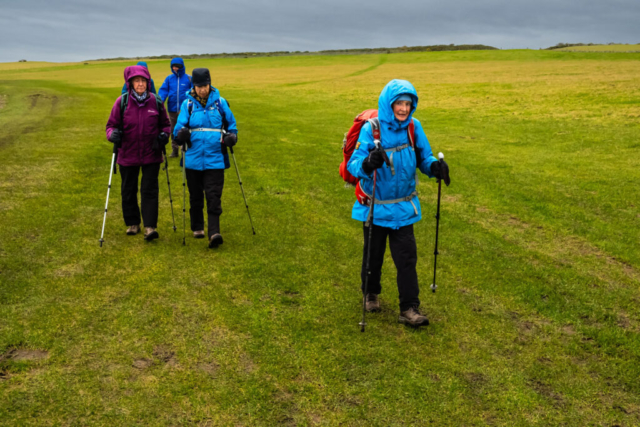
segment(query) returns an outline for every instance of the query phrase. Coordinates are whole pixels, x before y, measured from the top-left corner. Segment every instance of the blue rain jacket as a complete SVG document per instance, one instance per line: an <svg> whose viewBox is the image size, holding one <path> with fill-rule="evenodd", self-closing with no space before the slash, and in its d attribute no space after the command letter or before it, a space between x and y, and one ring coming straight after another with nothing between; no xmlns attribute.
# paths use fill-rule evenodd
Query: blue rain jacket
<svg viewBox="0 0 640 427"><path fill-rule="evenodd" d="M430 169L432 163L436 160L420 122L414 118L415 130L415 143L421 158L416 159L416 152L411 148L408 133L408 126L418 103L417 92L410 82L403 80L392 80L384 88L379 96L378 113L380 122L381 144L388 156L392 157L395 175L386 164L377 170L376 200L393 200L410 196L416 189L416 168L428 176L432 177ZM414 196L411 200L388 204L375 204L373 224L394 229L418 222L421 218L421 209L418 197ZM366 123L361 130L358 141L358 145L347 166L350 173L360 179L361 188L368 194L372 195L373 181L373 171L370 176L363 171L362 164L374 147L371 123ZM409 118L402 122L396 119L393 113L392 105L402 94L408 94L414 100ZM362 222L366 221L370 208L356 201L352 210L352 218ZM403 145L408 143L410 147L394 152L389 150Z"/></svg>
<svg viewBox="0 0 640 427"><path fill-rule="evenodd" d="M155 94L157 93L153 79L150 79L149 86L148 90L152 93ZM143 66L148 69L147 63L144 61L140 61L135 65L137 65ZM125 94L127 91L127 82L125 82L122 89L121 94Z"/></svg>
<svg viewBox="0 0 640 427"><path fill-rule="evenodd" d="M188 92L186 100L182 104L174 131L174 137L177 137L178 131L184 127L191 129L191 141L192 145L185 153L185 167L193 170L228 169L230 165L226 148L222 144L222 133L218 131L200 131L196 129L221 129L223 125L222 114L226 117L228 132L237 134L236 120L226 100L220 96L219 91L212 86L207 102L207 106L203 108L201 104ZM193 107L189 117L189 106L190 102ZM220 111L215 101L219 101Z"/></svg>
<svg viewBox="0 0 640 427"><path fill-rule="evenodd" d="M175 72L171 68L172 74L167 76L158 93L163 103L168 97L167 108L168 112L177 112L186 98L186 94L191 88L191 77L186 74L183 59L178 57L172 59L171 66L176 65L182 65L182 68Z"/></svg>

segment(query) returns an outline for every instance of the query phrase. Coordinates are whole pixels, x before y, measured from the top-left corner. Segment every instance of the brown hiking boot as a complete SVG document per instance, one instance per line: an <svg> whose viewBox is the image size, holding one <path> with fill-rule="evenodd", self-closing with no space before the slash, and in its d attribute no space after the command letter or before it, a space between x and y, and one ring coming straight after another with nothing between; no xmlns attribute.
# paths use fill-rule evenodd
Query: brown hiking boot
<svg viewBox="0 0 640 427"><path fill-rule="evenodd" d="M155 228L147 227L145 227L145 229L144 240L149 241L153 240L159 237L159 235Z"/></svg>
<svg viewBox="0 0 640 427"><path fill-rule="evenodd" d="M205 236L204 230L197 230L199 231L194 231L193 234L194 238L199 239L204 238Z"/></svg>
<svg viewBox="0 0 640 427"><path fill-rule="evenodd" d="M216 248L223 243L223 238L218 232L210 237L208 247L211 248Z"/></svg>
<svg viewBox="0 0 640 427"><path fill-rule="evenodd" d="M365 308L367 312L377 312L381 311L379 299L378 300L378 295L370 293L369 292L366 296Z"/></svg>
<svg viewBox="0 0 640 427"><path fill-rule="evenodd" d="M402 312L399 317L398 322L404 324L416 327L423 326L427 326L429 323L427 317L421 314L417 307L412 307L407 310Z"/></svg>
<svg viewBox="0 0 640 427"><path fill-rule="evenodd" d="M127 228L126 233L128 235L137 235L140 230L140 229L139 225L132 225Z"/></svg>

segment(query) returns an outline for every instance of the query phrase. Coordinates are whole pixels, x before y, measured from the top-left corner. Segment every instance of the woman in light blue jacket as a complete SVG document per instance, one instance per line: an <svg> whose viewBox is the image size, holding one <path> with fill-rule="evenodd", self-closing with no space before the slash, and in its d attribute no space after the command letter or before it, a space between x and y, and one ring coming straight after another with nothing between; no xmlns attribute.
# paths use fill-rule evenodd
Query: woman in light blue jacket
<svg viewBox="0 0 640 427"><path fill-rule="evenodd" d="M420 304L418 280L416 271L417 249L412 225L421 220L421 208L416 189L416 168L429 177L442 178L448 183L448 167L445 162L439 163L435 158L420 122L412 117L418 103L418 95L412 84L404 80L393 80L385 86L379 97L378 114L381 147L389 161L387 165L382 150L373 150L376 146L371 121L362 127L357 146L347 166L349 172L360 180L360 186L365 194L371 196L375 171L377 175L370 261L370 274L365 299L366 309L373 312L381 310L378 297L381 291L380 276L388 236L391 253L397 270L397 282L400 299L400 322L414 326L428 325L428 319L417 310ZM364 248L361 275L363 293L367 275L366 260L368 245L369 227L366 223L370 208L370 198L367 205L356 200L351 217L364 223ZM412 136L409 132L409 125L413 121L415 129Z"/></svg>
<svg viewBox="0 0 640 427"><path fill-rule="evenodd" d="M210 70L203 68L193 69L192 79L193 87L182 104L174 131L175 141L183 147L187 181L190 195L190 211L191 227L195 238L204 238L204 219L203 214L204 202L203 193L207 201L209 248L215 248L224 242L220 232L221 198L224 182L224 170L230 167L227 148L235 145L237 141L237 129L235 119L227 101L221 97L218 90L211 86Z"/></svg>

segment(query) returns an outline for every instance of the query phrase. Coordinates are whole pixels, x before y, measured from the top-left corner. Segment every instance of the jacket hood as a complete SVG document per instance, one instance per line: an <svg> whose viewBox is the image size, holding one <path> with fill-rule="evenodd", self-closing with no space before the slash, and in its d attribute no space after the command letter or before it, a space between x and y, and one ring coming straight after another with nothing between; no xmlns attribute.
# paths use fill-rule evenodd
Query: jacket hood
<svg viewBox="0 0 640 427"><path fill-rule="evenodd" d="M378 116L380 121L390 124L393 128L405 128L410 122L413 114L417 108L418 100L417 92L411 83L405 80L394 79L387 84L383 89L380 95L378 105ZM407 120L401 122L395 118L393 111L392 105L403 93L408 95L413 99L411 111Z"/></svg>
<svg viewBox="0 0 640 427"><path fill-rule="evenodd" d="M178 57L171 59L170 67L174 67L172 66L175 65L179 65L183 66L178 70L177 74L179 78L180 77L184 75L186 71L185 72L185 67L183 59L179 57ZM172 73L176 75L176 71L175 73L172 68L171 69Z"/></svg>
<svg viewBox="0 0 640 427"><path fill-rule="evenodd" d="M148 66L146 62L144 61L139 61L137 64L137 65L142 66L148 69Z"/></svg>
<svg viewBox="0 0 640 427"><path fill-rule="evenodd" d="M125 68L124 73L124 78L127 86L127 90L131 89L129 81L133 78L139 76L144 77L147 81L147 90L149 90L150 75L148 69L140 65L136 65L134 66L130 66Z"/></svg>

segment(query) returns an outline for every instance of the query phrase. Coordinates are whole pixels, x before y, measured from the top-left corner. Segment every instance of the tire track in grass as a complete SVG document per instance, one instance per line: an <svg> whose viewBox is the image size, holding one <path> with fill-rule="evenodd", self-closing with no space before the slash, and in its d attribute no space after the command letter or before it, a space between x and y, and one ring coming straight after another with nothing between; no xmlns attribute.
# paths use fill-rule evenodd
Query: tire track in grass
<svg viewBox="0 0 640 427"><path fill-rule="evenodd" d="M380 55L378 63L363 69L347 75L347 76L344 77L352 77L359 76L372 71L376 69L380 66L387 62L387 56L385 55Z"/></svg>
<svg viewBox="0 0 640 427"><path fill-rule="evenodd" d="M382 65L387 62L387 56L381 55L377 63L368 67L335 79L332 78L316 80L300 82L288 83L281 86L286 87L293 87L307 85L324 82L331 81L341 80L346 78L359 76L367 73L372 71L376 69Z"/></svg>

